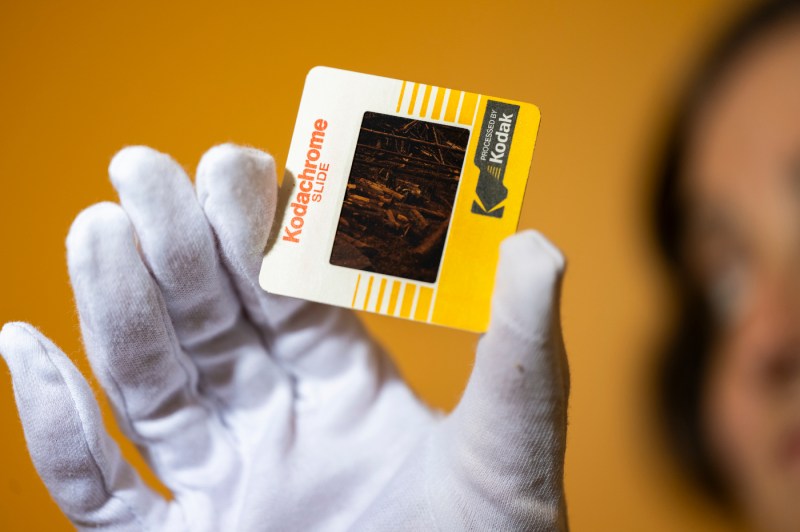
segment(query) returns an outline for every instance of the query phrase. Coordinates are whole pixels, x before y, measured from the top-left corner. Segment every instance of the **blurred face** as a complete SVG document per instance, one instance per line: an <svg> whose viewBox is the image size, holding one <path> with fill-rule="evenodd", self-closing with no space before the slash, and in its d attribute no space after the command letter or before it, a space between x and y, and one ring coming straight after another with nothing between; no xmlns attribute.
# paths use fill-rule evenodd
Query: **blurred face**
<svg viewBox="0 0 800 532"><path fill-rule="evenodd" d="M800 530L800 18L782 25L750 46L712 89L692 128L683 190L690 206L687 252L693 271L706 291L721 326L710 373L704 412L708 437L714 456L746 512L760 528L771 530Z"/></svg>

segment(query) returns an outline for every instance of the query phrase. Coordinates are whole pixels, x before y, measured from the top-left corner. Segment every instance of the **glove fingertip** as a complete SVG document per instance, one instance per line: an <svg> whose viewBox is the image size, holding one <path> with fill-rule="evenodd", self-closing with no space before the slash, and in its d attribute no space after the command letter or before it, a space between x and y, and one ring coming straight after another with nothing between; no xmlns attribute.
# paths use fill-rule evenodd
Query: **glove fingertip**
<svg viewBox="0 0 800 532"><path fill-rule="evenodd" d="M24 322L9 322L4 325L0 331L0 353L11 370L14 379L26 376L33 378L40 377L54 368L52 357L66 357L55 344L33 326Z"/></svg>
<svg viewBox="0 0 800 532"><path fill-rule="evenodd" d="M500 267L523 266L528 273L551 276L559 279L565 272L567 265L566 258L559 248L540 232L535 230L524 230L505 239L501 244L500 261Z"/></svg>
<svg viewBox="0 0 800 532"><path fill-rule="evenodd" d="M66 356L45 336L30 324L22 322L9 322L0 330L0 353L8 366L10 371L17 401L20 406L25 405L33 410L43 408L54 389L60 388L65 378L63 367L72 367Z"/></svg>
<svg viewBox="0 0 800 532"><path fill-rule="evenodd" d="M109 240L123 234L127 238L135 239L131 223L121 206L112 202L101 202L90 206L80 212L73 222L66 238L67 257L68 267L72 276L87 268L91 270L102 265L96 264L97 248L109 245Z"/></svg>
<svg viewBox="0 0 800 532"><path fill-rule="evenodd" d="M213 147L205 153L198 164L197 179L198 194L202 204L207 196L216 192L218 187L223 187L230 191L232 186L237 192L261 192L263 191L243 190L239 188L249 183L242 183L242 175L254 175L262 177L266 192L269 192L269 181L275 182L275 162L273 157L267 153L252 147L244 147L231 143L225 143ZM220 179L223 175L226 179Z"/></svg>
<svg viewBox="0 0 800 532"><path fill-rule="evenodd" d="M506 239L501 246L500 257L497 270L492 308L492 321L512 321L525 331L541 330L554 316L560 294L561 283L566 267L566 261L559 249L537 231L524 231Z"/></svg>
<svg viewBox="0 0 800 532"><path fill-rule="evenodd" d="M17 352L17 346L19 342L19 331L18 333L19 323L15 322L9 322L4 324L0 330L0 356L10 368L11 364L10 358Z"/></svg>
<svg viewBox="0 0 800 532"><path fill-rule="evenodd" d="M253 148L245 148L231 144L223 144L213 148L204 155L198 167L196 185L200 202L228 260L238 273L248 278L256 278L262 253L266 245L275 212L277 197L277 184L274 159L268 154Z"/></svg>
<svg viewBox="0 0 800 532"><path fill-rule="evenodd" d="M38 340L30 331L33 327L26 323L22 322L7 322L0 330L0 354L12 371L18 366L18 361L33 351L41 349L41 345Z"/></svg>
<svg viewBox="0 0 800 532"><path fill-rule="evenodd" d="M147 146L137 145L125 147L116 153L109 164L108 173L113 186L119 190L129 184L136 187L139 182L145 179L151 179L157 182L165 172L173 172L178 165L167 155Z"/></svg>

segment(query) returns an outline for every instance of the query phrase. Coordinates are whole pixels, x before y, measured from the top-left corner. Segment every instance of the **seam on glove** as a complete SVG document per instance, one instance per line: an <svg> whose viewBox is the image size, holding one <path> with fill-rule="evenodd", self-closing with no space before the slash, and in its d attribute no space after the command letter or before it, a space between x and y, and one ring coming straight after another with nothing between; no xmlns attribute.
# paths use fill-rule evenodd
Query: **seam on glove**
<svg viewBox="0 0 800 532"><path fill-rule="evenodd" d="M258 335L267 353L272 353L272 340L270 336L275 332L267 319L261 325L250 315L250 311L244 301L248 299L253 295L258 308L266 319L269 314L259 294L260 286L247 275L246 265L241 263L235 253L228 253L222 244L222 240L215 226L208 217L207 204L212 195L206 191L202 198L198 197L203 215L210 229L219 261L219 265L227 275L240 303L242 314L247 321L251 324ZM243 288L238 280L243 280L252 293L248 295L243 293ZM277 357L270 356L281 369L287 370L280 363Z"/></svg>
<svg viewBox="0 0 800 532"><path fill-rule="evenodd" d="M228 272L232 280L236 276L247 280L249 284L253 284L248 274L246 265L241 263L235 253L227 253L221 244L222 240L218 234L215 226L212 221L208 219L208 213L207 204L210 199L211 195L206 191L203 198L198 198L200 204L201 210L214 238L217 254L220 260L220 264L225 265L226 260L231 262L231 266L233 266L235 271L233 276L229 270Z"/></svg>
<svg viewBox="0 0 800 532"><path fill-rule="evenodd" d="M76 405L77 402L60 368L54 363L49 349L42 343L37 335L28 324L20 323L19 325L35 340L38 345L44 352L51 366L55 369L69 396L71 401L71 405L80 421L81 435L88 454L94 467L96 468L102 489L108 499L115 499L121 502L136 522L141 526L143 530L149 530L149 528L141 517L125 499L112 491L108 486L108 482L102 469L88 442L88 438L85 429L85 423L80 410Z"/></svg>
<svg viewBox="0 0 800 532"><path fill-rule="evenodd" d="M232 444L237 455L239 455L239 446L229 440L230 432L227 426L223 421L220 414L213 406L213 402L203 397L197 389L199 373L196 380L192 378L192 373L186 364L191 362L183 352L176 335L163 300L160 297L157 310L160 319L167 324L166 330L170 346L168 355L174 358L186 377L186 382L183 386L190 398L195 400L204 410L208 415L209 420L213 419L220 423L228 442ZM148 447L148 455L156 473L165 471L160 455L158 445L154 446L150 445L157 442L149 438L145 438L135 427L130 415L125 396L112 371L110 364L106 364L106 368L122 404L122 415L132 434ZM148 268L148 274L152 276Z"/></svg>
<svg viewBox="0 0 800 532"><path fill-rule="evenodd" d="M495 325L506 329L520 340L522 341L525 347L529 347L533 345L542 345L542 336L546 337L547 333L541 330L537 330L532 334L526 331L526 328L518 320L508 313L502 308L498 308L494 310ZM493 323L490 327L486 334L487 335L491 332ZM548 320L548 325L550 324L550 320Z"/></svg>
<svg viewBox="0 0 800 532"><path fill-rule="evenodd" d="M263 290L258 283L248 275L246 266L238 260L235 253L228 253L221 244L221 239L214 224L209 220L206 204L212 196L206 192L201 202L201 209L211 231L220 266L227 275L230 281L232 289L235 293L240 303L240 310L245 321L253 327L268 357L285 376L294 397L298 397L297 386L298 377L287 363L275 353L275 343L274 339L277 333L276 327L269 319L270 314L266 298L262 296ZM297 417L296 406L293 401L292 406L293 412L292 416L293 422ZM261 314L261 320L254 316L252 310L258 310ZM251 309L249 305L244 302L248 300L255 304L256 309ZM292 439L296 431L291 427ZM224 426L224 416L220 417ZM236 435L231 431L232 436Z"/></svg>

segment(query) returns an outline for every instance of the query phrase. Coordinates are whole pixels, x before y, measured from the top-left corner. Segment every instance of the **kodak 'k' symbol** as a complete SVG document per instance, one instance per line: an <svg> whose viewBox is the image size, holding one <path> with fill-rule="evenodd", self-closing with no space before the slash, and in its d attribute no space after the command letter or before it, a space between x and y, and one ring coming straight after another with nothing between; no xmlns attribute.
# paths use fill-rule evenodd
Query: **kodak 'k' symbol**
<svg viewBox="0 0 800 532"><path fill-rule="evenodd" d="M499 171L499 167L495 166L489 166L485 168L481 168L476 189L476 198L473 202L471 211L474 213L501 218L505 208L499 205L505 200L508 194L508 190L496 175Z"/></svg>

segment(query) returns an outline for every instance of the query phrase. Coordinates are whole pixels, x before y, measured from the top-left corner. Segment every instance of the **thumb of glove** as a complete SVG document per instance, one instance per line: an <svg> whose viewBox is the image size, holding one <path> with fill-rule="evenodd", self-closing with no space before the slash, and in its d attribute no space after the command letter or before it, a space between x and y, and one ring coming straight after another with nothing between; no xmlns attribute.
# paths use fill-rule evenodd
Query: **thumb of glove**
<svg viewBox="0 0 800 532"><path fill-rule="evenodd" d="M568 367L560 327L559 302L565 259L559 250L537 231L526 231L508 238L501 247L493 297L490 328L479 343L473 372L461 402L447 421L451 469L480 500L491 500L498 511L497 521L475 524L489 527L499 524L510 529L540 530L567 529L563 490L563 468L566 434L566 417L569 382Z"/></svg>

